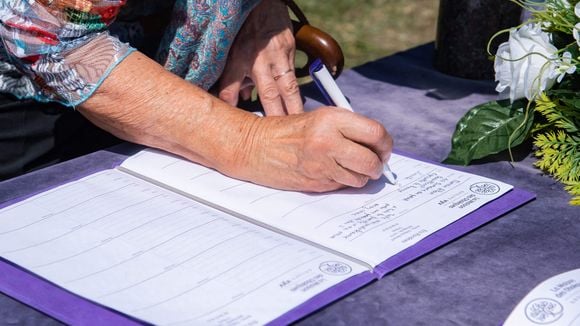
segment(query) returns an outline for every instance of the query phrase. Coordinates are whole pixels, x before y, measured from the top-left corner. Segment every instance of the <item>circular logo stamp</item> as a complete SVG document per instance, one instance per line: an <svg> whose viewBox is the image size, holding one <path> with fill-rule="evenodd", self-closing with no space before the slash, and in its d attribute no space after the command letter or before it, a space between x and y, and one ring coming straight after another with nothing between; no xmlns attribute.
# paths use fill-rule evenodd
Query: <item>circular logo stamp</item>
<svg viewBox="0 0 580 326"><path fill-rule="evenodd" d="M324 262L320 264L319 268L323 273L331 275L345 275L349 274L352 270L352 268L348 265L344 263L335 261L327 261L329 262Z"/></svg>
<svg viewBox="0 0 580 326"><path fill-rule="evenodd" d="M500 191L500 187L497 184L489 182L479 182L481 183L476 183L470 186L470 190L474 193L480 195L492 195L497 193Z"/></svg>
<svg viewBox="0 0 580 326"><path fill-rule="evenodd" d="M563 306L557 301L552 299L544 298L540 298L532 301L527 304L525 310L526 317L532 322L538 324L549 324L554 322L558 320L563 314Z"/></svg>

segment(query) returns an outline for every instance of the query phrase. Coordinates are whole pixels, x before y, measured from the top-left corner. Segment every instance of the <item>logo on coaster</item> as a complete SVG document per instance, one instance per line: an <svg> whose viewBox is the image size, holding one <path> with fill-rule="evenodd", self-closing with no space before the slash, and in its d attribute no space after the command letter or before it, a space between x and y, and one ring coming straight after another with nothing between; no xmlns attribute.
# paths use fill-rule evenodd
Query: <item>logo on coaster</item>
<svg viewBox="0 0 580 326"><path fill-rule="evenodd" d="M352 270L352 268L348 265L344 263L340 262L332 261L327 261L329 262L324 262L320 264L319 269L325 274L338 276L339 275L345 275L349 274Z"/></svg>
<svg viewBox="0 0 580 326"><path fill-rule="evenodd" d="M549 324L554 322L558 320L563 314L563 306L557 301L552 299L544 298L540 298L532 301L527 304L525 310L526 317L532 322L538 324Z"/></svg>
<svg viewBox="0 0 580 326"><path fill-rule="evenodd" d="M474 193L480 195L492 195L497 193L500 191L500 187L497 184L489 182L479 182L481 183L476 183L470 186L470 190Z"/></svg>

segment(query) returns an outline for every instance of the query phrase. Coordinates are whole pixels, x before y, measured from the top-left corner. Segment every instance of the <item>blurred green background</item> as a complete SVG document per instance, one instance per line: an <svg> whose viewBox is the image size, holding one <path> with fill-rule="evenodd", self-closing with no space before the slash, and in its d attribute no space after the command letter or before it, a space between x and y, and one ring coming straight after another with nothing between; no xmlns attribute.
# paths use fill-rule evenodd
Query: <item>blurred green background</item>
<svg viewBox="0 0 580 326"><path fill-rule="evenodd" d="M294 0L304 12L312 25L321 29L330 34L338 41L342 48L345 56L345 67L351 67L386 56L390 54L432 41L435 39L439 0L329 0L325 1L317 0Z"/></svg>

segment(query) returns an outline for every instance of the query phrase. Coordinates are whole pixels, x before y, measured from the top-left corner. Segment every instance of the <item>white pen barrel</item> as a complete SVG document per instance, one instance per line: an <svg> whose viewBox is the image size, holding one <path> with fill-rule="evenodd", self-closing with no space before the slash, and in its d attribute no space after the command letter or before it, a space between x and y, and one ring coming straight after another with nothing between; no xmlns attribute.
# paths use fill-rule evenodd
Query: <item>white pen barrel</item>
<svg viewBox="0 0 580 326"><path fill-rule="evenodd" d="M353 111L352 107L346 98L325 66L326 65L320 65L323 67L319 70L314 72L313 73L316 79L320 82L322 86L327 92L329 96L336 106L347 109Z"/></svg>

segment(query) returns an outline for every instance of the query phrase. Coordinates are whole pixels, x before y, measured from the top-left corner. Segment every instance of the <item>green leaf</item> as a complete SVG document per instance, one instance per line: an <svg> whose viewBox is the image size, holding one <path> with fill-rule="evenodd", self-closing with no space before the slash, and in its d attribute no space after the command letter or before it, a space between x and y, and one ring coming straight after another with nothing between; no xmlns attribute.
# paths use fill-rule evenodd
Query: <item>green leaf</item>
<svg viewBox="0 0 580 326"><path fill-rule="evenodd" d="M533 113L531 110L527 116L525 113L526 102L521 100L510 104L509 100L502 101L493 101L479 105L471 109L458 123L454 134L452 138L452 150L444 162L448 164L468 165L473 160L482 158L502 151L520 144L525 140L533 124Z"/></svg>
<svg viewBox="0 0 580 326"><path fill-rule="evenodd" d="M560 101L571 108L580 109L580 99L571 99L561 98Z"/></svg>

